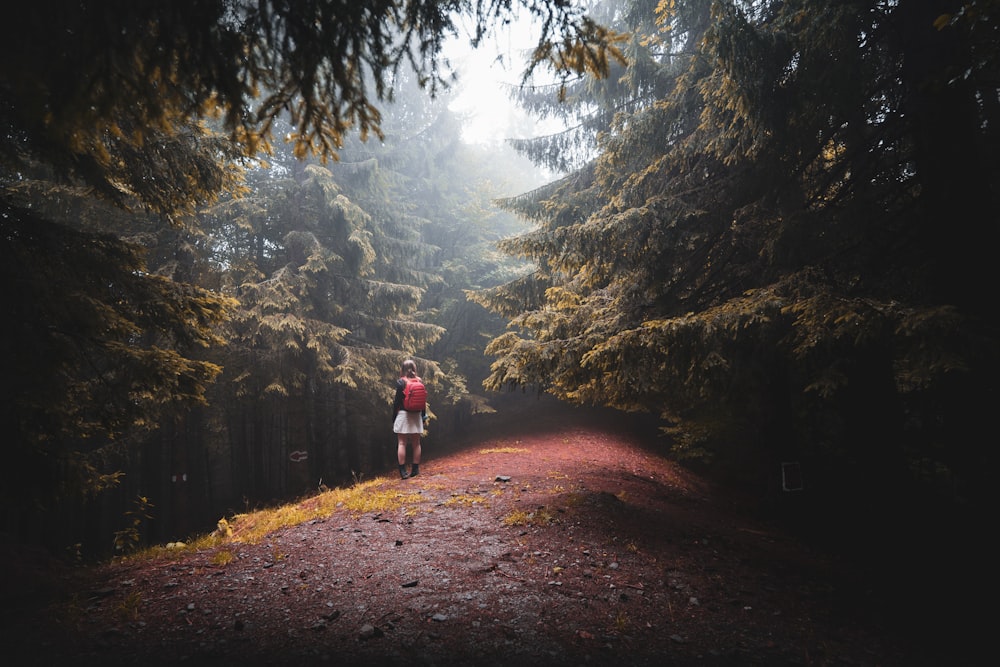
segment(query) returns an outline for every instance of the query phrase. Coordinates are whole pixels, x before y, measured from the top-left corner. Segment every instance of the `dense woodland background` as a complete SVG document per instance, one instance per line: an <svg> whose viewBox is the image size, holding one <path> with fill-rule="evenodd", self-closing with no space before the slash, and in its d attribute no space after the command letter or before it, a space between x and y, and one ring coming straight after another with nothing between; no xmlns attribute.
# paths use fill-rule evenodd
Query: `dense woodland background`
<svg viewBox="0 0 1000 667"><path fill-rule="evenodd" d="M995 307L1000 43L1000 2L931 0L608 0L577 5L554 0L486 1L372 0L141 2L33 2L0 28L0 271L8 320L0 335L0 425L6 456L2 528L12 538L88 559L209 530L220 517L386 471L394 457L389 426L394 378L404 357L415 357L432 393L431 436L447 440L474 428L478 414L502 408L509 389L547 392L570 404L640 412L658 419L664 448L692 466L751 491L764 508L816 535L865 543L868 527L901 548L950 549L946 533L994 502L991 410L997 405L998 321ZM489 147L462 144L439 49L460 15L473 23L478 44L517 9L540 17L532 67L556 73L556 83L511 91L526 110L566 121L566 132ZM793 462L803 485L781 474Z"/></svg>

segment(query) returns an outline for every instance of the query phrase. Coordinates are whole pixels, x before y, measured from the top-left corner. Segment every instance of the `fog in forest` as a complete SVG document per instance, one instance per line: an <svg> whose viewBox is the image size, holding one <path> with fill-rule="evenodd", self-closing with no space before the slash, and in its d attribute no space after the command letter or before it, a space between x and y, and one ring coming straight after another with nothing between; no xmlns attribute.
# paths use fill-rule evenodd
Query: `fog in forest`
<svg viewBox="0 0 1000 667"><path fill-rule="evenodd" d="M998 317L989 299L995 242L998 104L997 3L973 1L944 13L933 3L638 1L468 3L459 19L441 14L444 3L278 2L100 3L55 0L23 6L25 18L0 27L8 53L0 67L0 248L8 322L3 331L0 415L8 462L3 533L90 561L212 530L221 518L395 471L393 404L402 361L413 358L429 391L428 442L459 443L524 401L649 419L651 444L678 461L744 492L812 538L873 534L888 521L908 540L925 521L939 529L990 504L993 451L981 437L996 397ZM780 477L788 463L808 481L793 502ZM534 54L535 74L519 85Z"/></svg>

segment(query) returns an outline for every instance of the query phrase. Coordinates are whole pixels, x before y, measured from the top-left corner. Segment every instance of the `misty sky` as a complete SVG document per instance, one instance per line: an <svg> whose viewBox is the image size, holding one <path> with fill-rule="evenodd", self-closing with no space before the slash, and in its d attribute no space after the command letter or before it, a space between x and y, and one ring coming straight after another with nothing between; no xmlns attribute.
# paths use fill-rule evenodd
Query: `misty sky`
<svg viewBox="0 0 1000 667"><path fill-rule="evenodd" d="M558 126L551 123L540 124L510 101L507 90L520 82L524 66L523 54L537 43L539 28L526 20L522 20L503 30L493 40L474 51L467 46L468 40L465 36L453 41L446 51L452 65L460 74L456 88L457 96L450 108L466 117L462 138L471 143L491 144L513 137L522 138L552 133Z"/></svg>

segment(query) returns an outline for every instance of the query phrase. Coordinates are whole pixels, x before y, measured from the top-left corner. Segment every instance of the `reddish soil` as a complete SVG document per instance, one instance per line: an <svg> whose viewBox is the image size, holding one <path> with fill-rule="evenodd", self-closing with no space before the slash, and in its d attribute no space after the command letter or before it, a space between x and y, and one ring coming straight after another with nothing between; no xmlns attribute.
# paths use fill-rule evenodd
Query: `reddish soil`
<svg viewBox="0 0 1000 667"><path fill-rule="evenodd" d="M281 530L258 544L229 545L236 559L220 566L213 549L172 559L106 564L90 572L82 588L30 620L30 628L6 627L37 665L70 658L74 664L269 664L582 665L911 665L936 663L931 654L884 627L882 615L836 562L744 514L734 500L619 429L531 423L447 454L436 453L433 436L427 442L420 476L406 481L387 477L383 484L419 493L419 500L388 512L357 515L343 509L330 517Z"/></svg>

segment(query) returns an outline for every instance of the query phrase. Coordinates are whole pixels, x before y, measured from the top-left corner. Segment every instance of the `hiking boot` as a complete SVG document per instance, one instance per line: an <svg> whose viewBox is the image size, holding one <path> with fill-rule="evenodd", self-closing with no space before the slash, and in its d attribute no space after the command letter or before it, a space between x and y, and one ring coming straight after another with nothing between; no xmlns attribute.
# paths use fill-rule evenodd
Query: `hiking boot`
<svg viewBox="0 0 1000 667"><path fill-rule="evenodd" d="M419 464L412 464L411 469L409 476L410 477L414 477L419 475Z"/></svg>
<svg viewBox="0 0 1000 667"><path fill-rule="evenodd" d="M405 465L399 465L399 471L401 479L406 479L411 476L406 472Z"/></svg>

